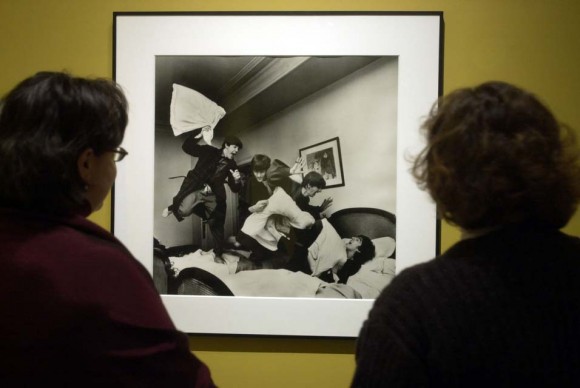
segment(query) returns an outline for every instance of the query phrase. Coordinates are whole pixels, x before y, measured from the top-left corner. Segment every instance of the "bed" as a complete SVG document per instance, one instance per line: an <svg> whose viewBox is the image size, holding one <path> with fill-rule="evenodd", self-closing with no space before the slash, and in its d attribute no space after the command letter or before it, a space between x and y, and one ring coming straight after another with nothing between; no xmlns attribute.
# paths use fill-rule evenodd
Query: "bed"
<svg viewBox="0 0 580 388"><path fill-rule="evenodd" d="M248 253L234 251L224 254L225 264L214 263L212 252L205 252L193 246L167 248L155 240L153 274L155 285L161 294L275 297L357 298L374 300L395 275L396 251L396 218L394 214L375 208L347 208L335 212L327 220L340 239L344 239L363 234L372 239L376 250L375 257L363 265L357 273L351 276L345 284L337 284L325 282L316 277L299 272L293 272L282 269L245 271L236 273L238 256ZM335 242L326 244L315 254L333 256L340 244Z"/></svg>

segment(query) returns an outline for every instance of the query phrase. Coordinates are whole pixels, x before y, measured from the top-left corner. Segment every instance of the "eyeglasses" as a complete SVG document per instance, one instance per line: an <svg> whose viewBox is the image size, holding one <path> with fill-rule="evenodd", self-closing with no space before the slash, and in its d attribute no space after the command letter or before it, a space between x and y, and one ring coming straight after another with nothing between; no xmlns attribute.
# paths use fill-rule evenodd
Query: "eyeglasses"
<svg viewBox="0 0 580 388"><path fill-rule="evenodd" d="M125 158L128 154L128 153L125 149L121 147L118 147L110 151L114 153L114 159L112 159L116 162L119 162Z"/></svg>

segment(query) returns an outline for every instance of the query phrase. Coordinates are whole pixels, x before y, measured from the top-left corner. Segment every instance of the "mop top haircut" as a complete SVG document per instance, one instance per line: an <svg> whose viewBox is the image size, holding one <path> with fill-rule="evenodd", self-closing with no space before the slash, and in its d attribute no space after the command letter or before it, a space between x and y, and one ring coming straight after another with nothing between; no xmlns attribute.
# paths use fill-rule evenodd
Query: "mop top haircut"
<svg viewBox="0 0 580 388"><path fill-rule="evenodd" d="M128 121L127 110L127 101L121 89L112 81L103 79L86 79L59 72L40 72L20 83L1 100L0 105L0 201L0 206L57 214L74 213L85 206L84 192L85 186L78 173L77 161L82 152L90 148L98 155L113 150L121 144Z"/></svg>
<svg viewBox="0 0 580 388"><path fill-rule="evenodd" d="M251 165L252 171L260 172L264 172L267 171L271 164L271 158L266 155L261 154L258 154L254 155L251 161Z"/></svg>
<svg viewBox="0 0 580 388"><path fill-rule="evenodd" d="M316 187L320 189L324 189L326 186L326 182L322 175L317 172L313 171L310 171L305 175L301 184L302 187L306 187L308 185L312 187Z"/></svg>
<svg viewBox="0 0 580 388"><path fill-rule="evenodd" d="M361 245L358 249L358 251L354 254L352 259L360 265L364 264L372 259L375 255L375 246L370 238L365 235L358 235L357 237L361 239Z"/></svg>
<svg viewBox="0 0 580 388"><path fill-rule="evenodd" d="M567 126L559 124L550 110L531 93L504 82L488 82L476 87L460 89L440 99L433 107L423 126L428 144L415 160L412 171L421 188L426 189L435 201L442 218L467 230L473 230L522 223L529 223L558 228L563 227L570 219L574 213L580 199L580 172L578 147L572 132Z"/></svg>

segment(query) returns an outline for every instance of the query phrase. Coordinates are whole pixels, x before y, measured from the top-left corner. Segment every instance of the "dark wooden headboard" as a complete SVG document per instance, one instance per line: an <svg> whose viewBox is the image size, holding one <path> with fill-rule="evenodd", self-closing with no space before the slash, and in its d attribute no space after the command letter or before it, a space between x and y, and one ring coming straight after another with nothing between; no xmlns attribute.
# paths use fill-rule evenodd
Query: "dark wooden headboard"
<svg viewBox="0 0 580 388"><path fill-rule="evenodd" d="M335 212L329 217L329 221L335 228L341 237L350 237L362 234L367 236L371 239L388 236L396 239L396 216L393 214L384 210L373 208L347 208Z"/></svg>

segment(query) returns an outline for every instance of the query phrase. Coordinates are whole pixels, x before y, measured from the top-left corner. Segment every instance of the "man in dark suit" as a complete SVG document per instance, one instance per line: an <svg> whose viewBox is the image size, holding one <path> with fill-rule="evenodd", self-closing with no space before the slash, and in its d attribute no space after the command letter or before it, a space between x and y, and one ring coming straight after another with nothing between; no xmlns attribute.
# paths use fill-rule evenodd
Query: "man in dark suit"
<svg viewBox="0 0 580 388"><path fill-rule="evenodd" d="M239 138L227 135L219 149L210 145L202 145L198 144L204 132L212 130L207 126L196 130L185 140L182 147L183 151L190 155L199 158L194 168L188 172L178 192L174 197L171 205L163 211L163 216L167 216L172 213L178 221L182 221L185 217L195 214L207 221L214 240L214 252L216 259L220 258L224 248L224 228L226 212L226 192L223 184L227 183L231 190L237 193L241 188L241 176L234 158L243 145Z"/></svg>
<svg viewBox="0 0 580 388"><path fill-rule="evenodd" d="M300 209L308 212L316 219L321 219L321 213L331 206L333 200L329 197L324 199L321 205L315 206L310 204L310 199L323 190L326 186L326 183L322 175L316 172L312 171L304 176L302 183L293 185L292 190L290 194Z"/></svg>

